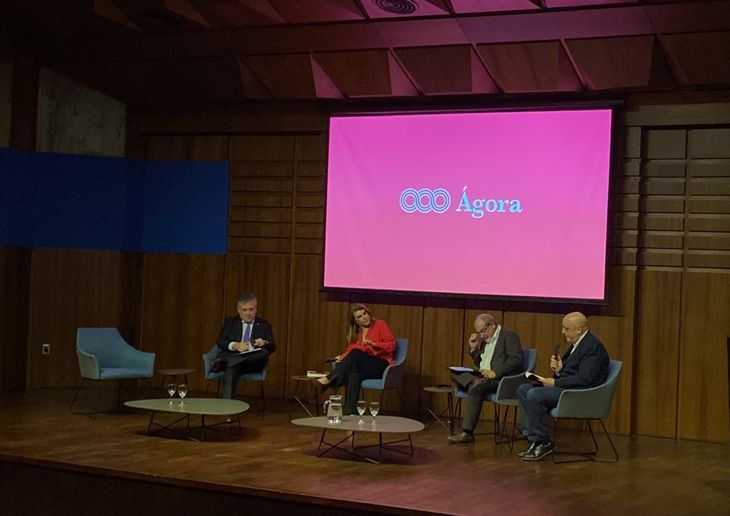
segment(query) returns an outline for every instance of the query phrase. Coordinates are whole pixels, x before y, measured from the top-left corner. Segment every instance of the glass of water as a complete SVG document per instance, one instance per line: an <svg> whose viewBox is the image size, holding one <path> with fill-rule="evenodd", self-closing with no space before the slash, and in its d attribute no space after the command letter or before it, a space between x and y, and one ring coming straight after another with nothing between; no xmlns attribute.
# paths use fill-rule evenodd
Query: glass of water
<svg viewBox="0 0 730 516"><path fill-rule="evenodd" d="M180 405L184 404L184 399L188 391L188 386L185 384L179 384L177 388L177 391L181 399Z"/></svg>
<svg viewBox="0 0 730 516"><path fill-rule="evenodd" d="M167 391L170 397L170 402L169 402L172 406L173 402L173 398L177 390L177 385L174 383L171 383L167 384Z"/></svg>
<svg viewBox="0 0 730 516"><path fill-rule="evenodd" d="M372 424L375 424L377 414L379 413L380 407L380 403L378 402L371 402L369 408L371 416L372 414L373 419Z"/></svg>
<svg viewBox="0 0 730 516"><path fill-rule="evenodd" d="M367 406L367 402L363 400L361 400L357 402L357 411L360 417L358 424L364 424L364 421L362 417L365 414Z"/></svg>

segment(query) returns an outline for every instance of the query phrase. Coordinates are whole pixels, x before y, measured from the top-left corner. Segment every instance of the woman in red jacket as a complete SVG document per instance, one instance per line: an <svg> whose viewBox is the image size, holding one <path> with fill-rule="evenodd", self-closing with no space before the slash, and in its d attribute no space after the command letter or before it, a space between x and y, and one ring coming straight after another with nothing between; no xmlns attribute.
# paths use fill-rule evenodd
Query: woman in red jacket
<svg viewBox="0 0 730 516"><path fill-rule="evenodd" d="M346 413L355 415L357 403L360 395L360 385L363 380L381 378L386 367L394 362L395 339L389 327L384 321L373 318L371 312L365 305L357 303L350 306L350 321L347 339L348 343L343 353L335 357L336 365L333 371L318 381L324 386L338 387L346 385Z"/></svg>

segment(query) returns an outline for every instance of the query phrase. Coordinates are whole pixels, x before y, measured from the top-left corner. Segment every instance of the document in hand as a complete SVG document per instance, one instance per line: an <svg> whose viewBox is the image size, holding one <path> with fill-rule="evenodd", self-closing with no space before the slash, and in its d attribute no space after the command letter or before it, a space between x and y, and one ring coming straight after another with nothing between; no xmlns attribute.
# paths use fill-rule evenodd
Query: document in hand
<svg viewBox="0 0 730 516"><path fill-rule="evenodd" d="M254 348L244 351L239 351L238 353L239 355L243 355L259 351L262 349L260 348Z"/></svg>
<svg viewBox="0 0 730 516"><path fill-rule="evenodd" d="M468 367L458 366L449 366L449 368L452 372L457 373L470 373L481 376L481 374L482 374L480 370Z"/></svg>
<svg viewBox="0 0 730 516"><path fill-rule="evenodd" d="M525 375L526 378L535 382L539 382L543 379L540 376L526 370Z"/></svg>

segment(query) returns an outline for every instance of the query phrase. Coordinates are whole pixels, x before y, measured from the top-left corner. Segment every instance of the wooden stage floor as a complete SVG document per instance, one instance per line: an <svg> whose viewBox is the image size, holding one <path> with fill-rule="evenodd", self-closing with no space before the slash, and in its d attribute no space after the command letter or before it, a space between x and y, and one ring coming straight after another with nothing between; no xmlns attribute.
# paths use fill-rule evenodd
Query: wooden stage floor
<svg viewBox="0 0 730 516"><path fill-rule="evenodd" d="M618 463L584 463L556 465L549 461L525 463L514 454L525 446L518 442L512 455L506 445L495 445L491 436L480 436L475 446L448 445L446 432L438 425L414 435L415 458L386 453L386 464L375 464L354 460L338 452L320 459L315 455L319 431L290 425L288 410L293 407L272 401L264 418L252 411L242 415L243 432L240 437L216 432L200 443L172 436L146 436L147 414L134 412L101 413L97 420L69 413L70 389L0 396L0 464L6 473L21 469L16 483L2 479L0 514L32 514L34 493L43 492L42 482L21 486L23 475L38 475L37 471L68 471L97 478L94 487L118 479L174 487L177 494L183 490L190 512L177 508L174 514L194 513L192 500L207 493L223 505L226 493L247 493L269 501L282 500L306 515L324 510L328 513L404 513L572 515L657 514L730 514L730 445L641 437L613 436L621 457ZM77 490L65 496L82 496L83 486L77 478L64 489ZM164 500L142 505L166 515ZM289 511L269 507L258 514L275 514ZM108 514L127 513L118 508ZM119 504L110 493L111 505Z"/></svg>

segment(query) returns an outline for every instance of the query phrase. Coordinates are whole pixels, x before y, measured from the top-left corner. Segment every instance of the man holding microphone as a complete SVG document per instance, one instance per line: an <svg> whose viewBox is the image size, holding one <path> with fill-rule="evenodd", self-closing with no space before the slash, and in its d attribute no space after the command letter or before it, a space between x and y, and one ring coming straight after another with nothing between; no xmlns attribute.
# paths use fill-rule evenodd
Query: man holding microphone
<svg viewBox="0 0 730 516"><path fill-rule="evenodd" d="M550 367L553 373L553 378L537 377L540 385L524 384L519 387L517 393L519 404L523 414L523 433L530 443L529 449L520 453L524 461L538 461L553 452L554 446L548 432L548 412L557 405L560 395L564 389L582 389L596 386L605 382L609 372L609 359L607 351L599 339L588 330L587 316L579 312L571 312L562 319L562 333L570 347L561 358L557 353L550 358Z"/></svg>

